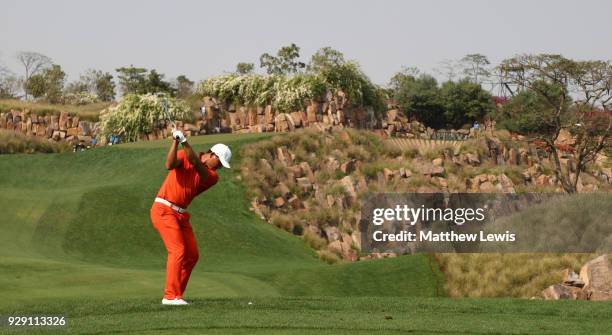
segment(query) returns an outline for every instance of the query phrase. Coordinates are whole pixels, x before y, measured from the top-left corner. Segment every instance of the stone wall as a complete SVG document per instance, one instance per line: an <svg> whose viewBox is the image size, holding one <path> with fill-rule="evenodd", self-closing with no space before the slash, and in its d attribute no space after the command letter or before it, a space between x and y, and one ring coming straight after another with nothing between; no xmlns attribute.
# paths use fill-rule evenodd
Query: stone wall
<svg viewBox="0 0 612 335"><path fill-rule="evenodd" d="M60 113L60 115L39 115L31 113L27 110L21 111L12 110L8 112L0 113L0 129L4 129L11 130L32 136L36 136L49 139L51 141L68 141L90 143L97 130L97 123L87 121L83 121L77 116L71 116L65 112Z"/></svg>
<svg viewBox="0 0 612 335"><path fill-rule="evenodd" d="M373 109L354 106L348 104L344 95L341 93L324 101L311 100L307 103L305 108L287 113L275 111L271 105L263 106L244 106L226 103L210 97L204 97L204 104L206 111L204 122L206 132L236 132L241 133L256 132L291 131L298 128L311 127L325 128L330 127L341 127L375 128L380 127L382 120L377 120Z"/></svg>
<svg viewBox="0 0 612 335"><path fill-rule="evenodd" d="M343 93L339 92L336 96L329 96L320 101L312 100L307 102L305 108L288 113L275 111L271 105L263 106L245 106L226 103L210 97L204 97L205 115L197 114L195 123L176 122L178 128L184 131L188 137L214 133L223 133L284 132L309 127L325 130L348 128L372 129L384 137L395 136L422 139L464 139L474 134L469 130L436 131L404 116L393 102L389 102L387 111L378 116L372 108L350 105ZM99 123L80 120L78 116L70 116L66 111L56 115L37 115L27 110L22 111L12 110L8 112L0 113L0 128L13 130L29 135L45 137L53 141L65 141L91 143L92 138L96 137L99 144L105 144L107 139L98 137ZM147 134L141 134L140 140L155 140L170 137L172 127L167 123L162 123L159 128Z"/></svg>

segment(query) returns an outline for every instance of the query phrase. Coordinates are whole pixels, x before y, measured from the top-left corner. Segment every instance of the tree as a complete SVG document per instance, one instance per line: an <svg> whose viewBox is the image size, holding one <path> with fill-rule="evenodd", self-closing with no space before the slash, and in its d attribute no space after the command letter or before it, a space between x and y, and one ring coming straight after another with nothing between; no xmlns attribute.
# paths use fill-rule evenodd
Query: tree
<svg viewBox="0 0 612 335"><path fill-rule="evenodd" d="M42 98L51 103L57 103L61 101L64 85L65 73L58 64L54 64L49 68L45 69L42 73L38 74L32 75L26 85L26 90L30 92L36 98Z"/></svg>
<svg viewBox="0 0 612 335"><path fill-rule="evenodd" d="M447 81L453 81L457 75L460 69L459 70L460 65L457 61L451 60L445 60L439 63L439 67L434 70L438 74L446 77Z"/></svg>
<svg viewBox="0 0 612 335"><path fill-rule="evenodd" d="M254 64L252 63L241 62L237 64L236 67L235 73L239 75L241 75L250 74L254 72Z"/></svg>
<svg viewBox="0 0 612 335"><path fill-rule="evenodd" d="M19 62L23 65L25 69L24 84L25 98L27 99L28 92L27 87L31 76L37 74L52 64L52 62L50 58L42 54L35 52L26 51L22 51L17 53L17 58Z"/></svg>
<svg viewBox="0 0 612 335"><path fill-rule="evenodd" d="M7 75L0 77L0 98L8 98L13 99L18 97L18 93L23 87L23 83L21 79L12 74Z"/></svg>
<svg viewBox="0 0 612 335"><path fill-rule="evenodd" d="M440 91L436 79L429 75L421 75L417 78L409 74L400 72L392 77L392 90L394 98L397 102L401 110L410 118L415 118L422 122L428 126L436 128L442 128L446 124L445 119L443 105L440 96Z"/></svg>
<svg viewBox="0 0 612 335"><path fill-rule="evenodd" d="M79 80L68 84L65 90L66 93L81 93L85 92L97 96L98 100L103 101L112 101L116 95L114 91L115 87L112 74L107 72L105 73L100 70L88 69L85 73L81 75Z"/></svg>
<svg viewBox="0 0 612 335"><path fill-rule="evenodd" d="M101 70L96 78L95 85L95 90L98 97L101 101L113 101L115 98L115 84L113 80L113 75L107 72L102 74Z"/></svg>
<svg viewBox="0 0 612 335"><path fill-rule="evenodd" d="M45 83L45 94L46 100L52 103L57 103L61 101L64 85L66 75L59 65L53 64L52 66L44 71Z"/></svg>
<svg viewBox="0 0 612 335"><path fill-rule="evenodd" d="M173 96L176 94L176 90L170 82L164 80L164 75L159 73L153 69L149 71L145 68L137 68L132 65L129 67L124 67L116 69L119 74L119 84L124 95L132 93L138 94L155 93L161 92L169 94ZM105 84L108 90L109 83L108 80ZM107 76L106 79L110 79Z"/></svg>
<svg viewBox="0 0 612 335"><path fill-rule="evenodd" d="M291 45L285 46L278 50L277 56L273 56L267 53L262 54L260 57L260 67L265 68L268 74L290 74L298 72L301 69L305 68L305 63L299 61L299 51L300 49L296 44L292 43Z"/></svg>
<svg viewBox="0 0 612 335"><path fill-rule="evenodd" d="M454 128L458 128L481 119L486 115L492 112L494 108L491 95L478 84L467 80L463 80L458 82L446 81L441 88L441 101L444 108L444 117L446 124Z"/></svg>
<svg viewBox="0 0 612 335"><path fill-rule="evenodd" d="M541 54L539 55L520 55L503 61L499 67L505 81L513 85L519 93L513 98L527 99L526 92L532 95L533 104L539 105L539 110L535 116L527 117L517 114L516 110L507 109L504 117L519 117L522 121L520 131L534 139L538 139L544 143L554 164L555 174L564 190L569 193L576 192L580 174L589 162L593 161L599 152L609 145L608 141L612 124L612 116L608 111L612 97L612 63L602 61L575 61L559 55ZM572 164L567 164L565 168L561 165L559 152L555 143L562 129L568 130L576 139L575 149L570 159ZM575 173L571 173L570 165L575 166ZM572 94L579 99L572 103ZM526 133L526 129L534 130ZM533 109L531 105L526 106Z"/></svg>
<svg viewBox="0 0 612 335"><path fill-rule="evenodd" d="M91 92L87 83L82 81L83 80L76 80L78 81L74 81L67 84L65 89L64 92L67 93L75 94L85 92Z"/></svg>
<svg viewBox="0 0 612 335"><path fill-rule="evenodd" d="M146 93L147 79L146 75L148 71L144 68L137 68L132 65L129 67L122 67L115 70L118 72L119 85L123 94L125 95L131 93L142 94Z"/></svg>
<svg viewBox="0 0 612 335"><path fill-rule="evenodd" d="M408 81L414 81L417 76L419 75L420 71L415 67L402 67L402 69L391 77L390 81L388 85L392 91L397 91Z"/></svg>
<svg viewBox="0 0 612 335"><path fill-rule="evenodd" d="M184 75L179 75L176 79L176 90L177 94L176 94L178 98L184 99L193 94L194 90L194 82L190 80Z"/></svg>
<svg viewBox="0 0 612 335"><path fill-rule="evenodd" d="M312 57L307 67L308 71L318 73L322 71L327 68L340 66L346 62L342 53L330 47L323 47L316 52Z"/></svg>
<svg viewBox="0 0 612 335"><path fill-rule="evenodd" d="M18 93L21 82L9 68L0 63L0 98L16 98Z"/></svg>
<svg viewBox="0 0 612 335"><path fill-rule="evenodd" d="M499 122L499 126L513 132L527 135L533 138L537 138L543 136L549 137L554 136L556 129L555 125L546 121L554 117L556 110L549 101L554 101L555 105L559 103L562 95L567 93L566 89L545 81L533 82L533 86L537 89L529 89L520 91L514 96L496 113L495 117ZM571 118L570 109L570 101L566 101L562 109L561 116L564 124L569 123ZM538 94L536 91L545 93Z"/></svg>
<svg viewBox="0 0 612 335"><path fill-rule="evenodd" d="M463 73L473 82L480 85L482 80L490 76L490 72L487 67L490 63L488 59L485 55L479 54L469 54L464 57L460 61L463 66Z"/></svg>
<svg viewBox="0 0 612 335"><path fill-rule="evenodd" d="M152 69L149 73L145 85L145 93L156 93L161 92L170 94L172 96L176 96L176 90L170 82L164 80L164 75L157 72L156 70Z"/></svg>
<svg viewBox="0 0 612 335"><path fill-rule="evenodd" d="M7 67L2 64L0 64L0 78L3 78L11 75L12 73Z"/></svg>

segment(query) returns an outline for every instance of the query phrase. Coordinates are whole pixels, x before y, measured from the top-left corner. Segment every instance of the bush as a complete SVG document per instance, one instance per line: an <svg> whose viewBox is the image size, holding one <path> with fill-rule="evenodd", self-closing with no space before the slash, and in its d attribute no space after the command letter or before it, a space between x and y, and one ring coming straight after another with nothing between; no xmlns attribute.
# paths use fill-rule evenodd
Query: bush
<svg viewBox="0 0 612 335"><path fill-rule="evenodd" d="M386 108L384 91L374 84L364 75L356 64L351 62L324 69L317 73L298 73L292 76L276 74L268 75L248 74L244 75L232 74L212 77L200 83L199 94L214 97L226 102L252 106L261 106L270 105L279 112L291 112L304 108L307 100L322 100L328 92L335 93L342 90L352 104L373 108L375 112L381 113Z"/></svg>
<svg viewBox="0 0 612 335"><path fill-rule="evenodd" d="M63 95L63 103L71 105L78 105L76 106L92 104L100 102L96 94L92 94L88 92L78 92L76 93L68 93Z"/></svg>
<svg viewBox="0 0 612 335"><path fill-rule="evenodd" d="M124 96L117 106L110 108L101 114L101 135L107 137L114 134L121 136L123 141L136 141L141 134L151 133L156 128L164 128L166 117L163 111L162 99L152 94L146 94L142 95L134 94L129 94ZM176 120L189 120L191 116L189 108L184 101L172 98L168 98L168 113Z"/></svg>
<svg viewBox="0 0 612 335"><path fill-rule="evenodd" d="M305 231L303 235L304 240L309 246L315 250L319 250L324 247L327 243L325 239L321 237L309 230L305 230Z"/></svg>
<svg viewBox="0 0 612 335"><path fill-rule="evenodd" d="M329 264L334 264L340 261L340 258L334 253L330 251L326 250L322 250L318 252L319 258Z"/></svg>

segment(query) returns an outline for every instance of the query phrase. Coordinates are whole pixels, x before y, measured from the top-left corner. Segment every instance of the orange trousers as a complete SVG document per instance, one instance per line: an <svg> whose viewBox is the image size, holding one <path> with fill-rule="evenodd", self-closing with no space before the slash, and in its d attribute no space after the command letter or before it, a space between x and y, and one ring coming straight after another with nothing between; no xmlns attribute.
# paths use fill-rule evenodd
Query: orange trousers
<svg viewBox="0 0 612 335"><path fill-rule="evenodd" d="M150 216L152 224L159 233L162 239L168 253L166 268L166 281L164 293L164 298L169 299L182 298L192 271L199 258L199 253L195 237L189 220L190 216L189 212L180 213L165 205L160 203L154 202L150 211Z"/></svg>

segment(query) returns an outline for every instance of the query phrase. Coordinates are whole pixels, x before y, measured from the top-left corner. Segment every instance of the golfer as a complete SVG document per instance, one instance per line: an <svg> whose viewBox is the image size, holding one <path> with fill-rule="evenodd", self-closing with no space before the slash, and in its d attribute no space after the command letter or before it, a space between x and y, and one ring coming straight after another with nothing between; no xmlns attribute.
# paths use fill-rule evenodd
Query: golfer
<svg viewBox="0 0 612 335"><path fill-rule="evenodd" d="M156 197L150 210L150 216L153 226L159 233L168 252L166 271L166 281L162 305L189 305L183 297L191 272L200 257L195 237L189 220L190 216L186 209L194 198L201 193L216 184L219 178L216 171L220 167L230 168L231 151L226 144L216 144L209 150L196 155L182 132L175 129L173 133L173 141L167 156L165 166L169 171ZM183 150L178 150L179 143L183 145Z"/></svg>

